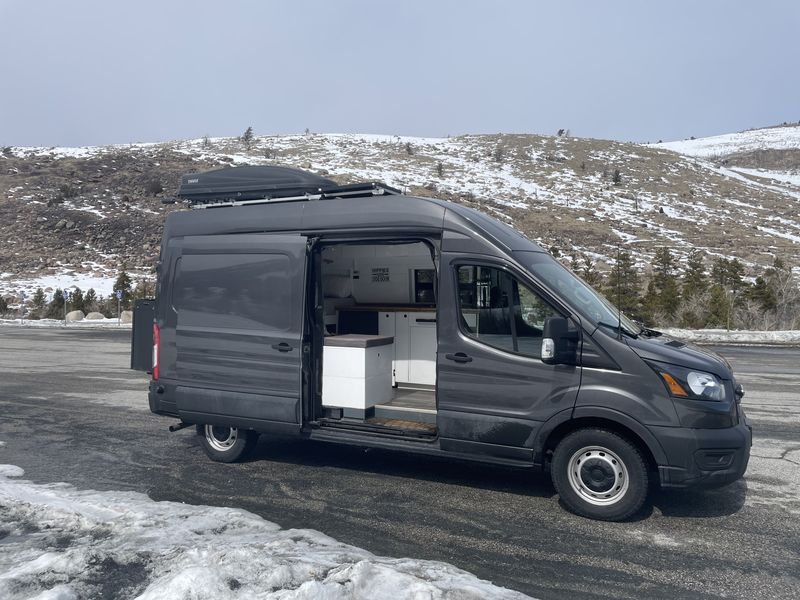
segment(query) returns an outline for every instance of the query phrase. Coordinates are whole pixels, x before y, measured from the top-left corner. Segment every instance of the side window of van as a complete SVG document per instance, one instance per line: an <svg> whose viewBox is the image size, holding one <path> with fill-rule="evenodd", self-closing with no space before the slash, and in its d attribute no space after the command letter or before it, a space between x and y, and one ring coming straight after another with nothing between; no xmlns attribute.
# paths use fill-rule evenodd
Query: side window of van
<svg viewBox="0 0 800 600"><path fill-rule="evenodd" d="M176 272L173 293L173 305L178 314L179 323L187 326L241 329L286 330L292 326L292 308L299 299L294 299L289 284L289 259L283 254L184 254L180 260L180 267Z"/></svg>
<svg viewBox="0 0 800 600"><path fill-rule="evenodd" d="M458 267L459 303L462 328L466 334L488 345L540 359L542 335L545 319L559 314L535 292L519 282L510 273L498 268L475 265L462 265Z"/></svg>

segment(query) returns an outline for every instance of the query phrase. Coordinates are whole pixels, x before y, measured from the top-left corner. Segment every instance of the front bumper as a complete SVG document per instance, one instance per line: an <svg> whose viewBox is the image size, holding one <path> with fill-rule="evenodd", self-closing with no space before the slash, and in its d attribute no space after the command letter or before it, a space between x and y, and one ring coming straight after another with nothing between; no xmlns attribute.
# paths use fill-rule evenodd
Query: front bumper
<svg viewBox="0 0 800 600"><path fill-rule="evenodd" d="M668 465L658 465L659 474L662 487L682 488L691 487L702 487L711 488L724 486L741 478L744 474L748 464L752 442L752 428L743 412L740 412L739 424L733 427L721 429L703 429L660 427L650 428L663 447L668 459Z"/></svg>

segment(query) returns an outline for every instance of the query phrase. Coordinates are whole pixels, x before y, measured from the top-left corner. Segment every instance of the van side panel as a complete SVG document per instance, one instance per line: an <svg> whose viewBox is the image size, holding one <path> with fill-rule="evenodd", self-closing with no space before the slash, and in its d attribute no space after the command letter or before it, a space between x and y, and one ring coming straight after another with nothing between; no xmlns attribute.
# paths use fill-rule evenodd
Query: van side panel
<svg viewBox="0 0 800 600"><path fill-rule="evenodd" d="M238 234L234 235L184 237L170 268L170 284L164 287L160 301L167 305L162 326L162 355L170 358L162 367L164 383L174 383L174 397L180 417L190 422L219 422L225 418L246 419L266 425L270 422L300 424L301 369L306 253L306 238L299 235Z"/></svg>

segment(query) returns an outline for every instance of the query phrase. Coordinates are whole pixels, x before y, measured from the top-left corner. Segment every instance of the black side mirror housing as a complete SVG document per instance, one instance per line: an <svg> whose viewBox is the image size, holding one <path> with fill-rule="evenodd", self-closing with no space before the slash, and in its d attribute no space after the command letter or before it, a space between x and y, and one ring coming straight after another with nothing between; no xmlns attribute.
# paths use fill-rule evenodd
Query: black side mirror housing
<svg viewBox="0 0 800 600"><path fill-rule="evenodd" d="M577 365L577 351L579 336L577 328L570 330L570 323L568 319L560 316L555 316L547 319L544 324L541 354L541 360L546 364L555 365L560 364Z"/></svg>

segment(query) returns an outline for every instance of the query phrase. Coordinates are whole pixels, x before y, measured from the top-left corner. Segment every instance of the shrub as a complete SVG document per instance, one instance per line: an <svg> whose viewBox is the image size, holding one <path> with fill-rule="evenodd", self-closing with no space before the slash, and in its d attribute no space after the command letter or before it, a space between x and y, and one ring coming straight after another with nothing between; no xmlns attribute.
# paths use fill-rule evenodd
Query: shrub
<svg viewBox="0 0 800 600"><path fill-rule="evenodd" d="M152 179L146 184L145 188L145 192L150 195L157 195L163 192L164 190L163 186L160 181L156 179Z"/></svg>

